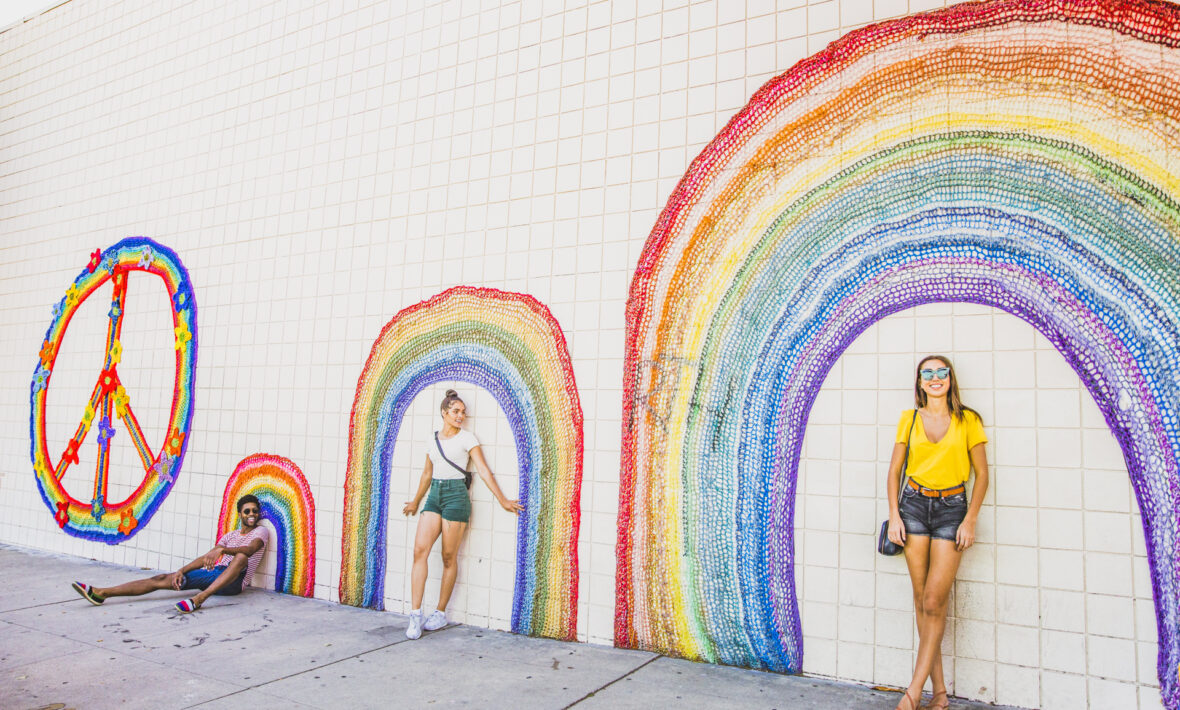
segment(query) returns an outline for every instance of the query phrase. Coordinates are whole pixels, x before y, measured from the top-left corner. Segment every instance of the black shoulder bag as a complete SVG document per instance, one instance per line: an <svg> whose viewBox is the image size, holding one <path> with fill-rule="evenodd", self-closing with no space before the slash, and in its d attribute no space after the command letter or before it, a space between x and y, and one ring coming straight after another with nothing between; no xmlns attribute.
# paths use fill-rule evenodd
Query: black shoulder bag
<svg viewBox="0 0 1180 710"><path fill-rule="evenodd" d="M445 461L463 474L466 488L470 490L473 480L473 474L469 471L461 467L447 457L441 446L437 430L434 434L434 438L439 452Z"/></svg>
<svg viewBox="0 0 1180 710"><path fill-rule="evenodd" d="M881 525L877 549L879 553L888 556L894 556L903 552L903 547L892 542L888 537L888 528L889 522L888 517ZM915 408L907 437L905 454L903 458L898 495L898 504L900 508L902 494L907 480L906 469L908 465L908 454L912 433L918 412Z"/></svg>

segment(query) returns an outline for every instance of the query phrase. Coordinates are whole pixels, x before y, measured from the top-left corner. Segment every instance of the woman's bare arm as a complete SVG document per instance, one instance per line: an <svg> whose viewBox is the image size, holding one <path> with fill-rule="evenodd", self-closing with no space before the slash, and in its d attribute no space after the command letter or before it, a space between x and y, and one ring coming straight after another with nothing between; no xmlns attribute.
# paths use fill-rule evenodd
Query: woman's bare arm
<svg viewBox="0 0 1180 710"><path fill-rule="evenodd" d="M415 515L423 499L427 494L430 488L433 470L432 462L428 454L425 464L415 496L411 500L406 502L403 508L403 514L408 515Z"/></svg>
<svg viewBox="0 0 1180 710"><path fill-rule="evenodd" d="M501 490L482 453L481 446L475 446L468 453L474 461L480 477L488 487L503 509L509 512L517 514L524 509L518 500L508 500Z"/></svg>

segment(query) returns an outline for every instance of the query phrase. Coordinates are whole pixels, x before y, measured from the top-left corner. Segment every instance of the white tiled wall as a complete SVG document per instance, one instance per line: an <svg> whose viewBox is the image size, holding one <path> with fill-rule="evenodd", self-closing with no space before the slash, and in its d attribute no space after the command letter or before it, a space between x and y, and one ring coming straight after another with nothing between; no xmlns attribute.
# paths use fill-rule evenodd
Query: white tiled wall
<svg viewBox="0 0 1180 710"><path fill-rule="evenodd" d="M884 319L862 334L837 362L817 398L808 423L796 514L806 673L901 687L909 683L918 644L910 583L903 557L885 558L875 553L876 532L888 513L884 477L900 412L913 406L913 368L922 356L938 352L953 359L965 402L982 414L987 432L991 483L979 519L976 545L964 554L955 586L943 646L946 676L954 694L1022 707L1061 708L1098 707L1159 708L1155 614L1141 522L1120 448L1076 374L1047 340L1026 323L1001 311L967 304L940 304L912 309Z"/></svg>
<svg viewBox="0 0 1180 710"><path fill-rule="evenodd" d="M291 457L310 481L318 512L316 596L336 599L349 414L358 376L380 327L402 308L461 283L529 293L550 307L566 332L586 416L578 637L610 644L612 632L625 298L633 269L656 216L691 160L761 84L857 25L944 5L943 0L467 1L71 0L0 33L0 530L0 541L146 567L172 569L209 547L225 480L242 457L260 451ZM990 422L997 476L985 540L971 555L956 593L956 628L948 637L958 692L1014 702L1152 693L1152 621L1137 530L1118 455L1062 360L1022 325L975 311L951 328L945 315L890 318L859 341L835 372L817 404L809 434L833 442L824 452L809 445L798 518L816 525L802 536L808 671L864 680L902 681L910 650L907 582L900 568L872 556L869 523L880 517L879 464L917 350L947 350L957 356L973 400ZM174 248L190 271L200 314L196 409L185 468L158 516L132 540L112 548L64 536L38 497L28 456L28 385L51 310L92 250L141 234ZM500 628L506 622L512 523L477 486L475 522L463 549L455 617ZM161 438L171 386L172 351L159 286L133 284L123 373L150 438ZM439 385L415 399L395 452L385 603L403 610L412 527L397 514L420 470L423 435L436 426ZM50 394L50 449L58 452L79 416L101 354L105 309L98 299L73 319ZM472 423L506 489L512 490L516 457L503 415L489 396L466 388ZM1073 592L1087 610L1085 627L1062 629L1031 612ZM126 439L116 435L113 494L138 481ZM89 497L86 459L67 482L77 497ZM1108 669L1101 659L1134 647L1134 667ZM1007 480L1033 481L1023 499ZM1078 538L1058 539L1065 524L1082 530Z"/></svg>

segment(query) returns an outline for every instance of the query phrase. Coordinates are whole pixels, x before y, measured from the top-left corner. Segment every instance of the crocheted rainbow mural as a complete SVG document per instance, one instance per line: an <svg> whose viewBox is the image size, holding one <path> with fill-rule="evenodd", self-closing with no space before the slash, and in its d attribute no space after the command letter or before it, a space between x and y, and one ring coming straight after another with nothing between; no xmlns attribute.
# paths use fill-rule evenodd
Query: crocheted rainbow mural
<svg viewBox="0 0 1180 710"><path fill-rule="evenodd" d="M1142 513L1158 613L1160 681L1169 708L1178 705L1180 546L1178 463L1180 459L1180 178L1180 9L1155 2L1011 0L968 4L857 30L765 85L693 163L650 234L632 284L628 306L615 643L710 661L796 672L802 668L802 638L794 579L793 507L799 454L809 410L829 370L846 347L872 323L892 313L930 302L964 301L996 307L1025 319L1053 342L1088 387L1122 446Z"/></svg>
<svg viewBox="0 0 1180 710"><path fill-rule="evenodd" d="M455 287L398 313L385 327L373 347L357 387L352 413L346 485L340 599L347 604L383 609L389 465L403 415L416 394L432 383L448 380L466 381L491 392L511 422L521 472L519 498L526 508L519 518L515 585L511 622L513 632L564 639L575 638L578 573L577 546L583 443L583 417L563 332L548 309L530 296L485 288Z"/></svg>
<svg viewBox="0 0 1180 710"><path fill-rule="evenodd" d="M105 251L96 249L61 301L53 306L53 318L44 338L30 388L30 447L32 463L41 495L61 529L71 535L113 544L127 540L146 525L171 489L184 459L193 409L194 378L197 353L197 310L188 274L174 251L144 237L124 239ZM133 412L132 395L121 383L117 369L124 353L120 338L130 280L143 278L132 274L150 274L162 280L170 303L175 341L175 377L166 438L154 453ZM109 281L112 285L104 363L77 428L58 458L51 456L46 436L47 397L56 359L70 322L79 307ZM110 460L110 442L117 433L115 418L120 420L143 465L144 479L127 499L117 503L107 500ZM78 452L93 424L97 426L98 460L89 500L78 499L68 492L65 478L71 464L79 464ZM78 482L68 486L77 491Z"/></svg>
<svg viewBox="0 0 1180 710"><path fill-rule="evenodd" d="M315 567L315 503L306 479L298 466L288 459L270 454L253 454L240 462L231 475L224 491L218 527L218 537L240 526L237 502L243 495L252 494L259 499L264 519L269 520L274 527L278 538L275 543L277 554L274 589L279 592L306 597L314 597Z"/></svg>

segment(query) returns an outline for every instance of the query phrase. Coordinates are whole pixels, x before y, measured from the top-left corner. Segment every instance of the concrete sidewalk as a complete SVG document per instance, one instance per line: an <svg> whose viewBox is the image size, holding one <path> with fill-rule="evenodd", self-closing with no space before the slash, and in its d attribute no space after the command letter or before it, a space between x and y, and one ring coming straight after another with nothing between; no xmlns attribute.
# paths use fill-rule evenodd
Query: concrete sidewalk
<svg viewBox="0 0 1180 710"><path fill-rule="evenodd" d="M179 593L161 593L136 599L114 599L97 608L86 603L68 585L74 579L107 586L150 574L142 570L0 546L0 708L274 708L464 707L521 710L539 708L695 708L893 708L900 696L855 685L689 662L642 652L532 638L456 624L412 642L404 637L407 617L256 590L237 597L217 598L197 614L180 615L171 608ZM995 707L962 701L951 703L955 709Z"/></svg>

